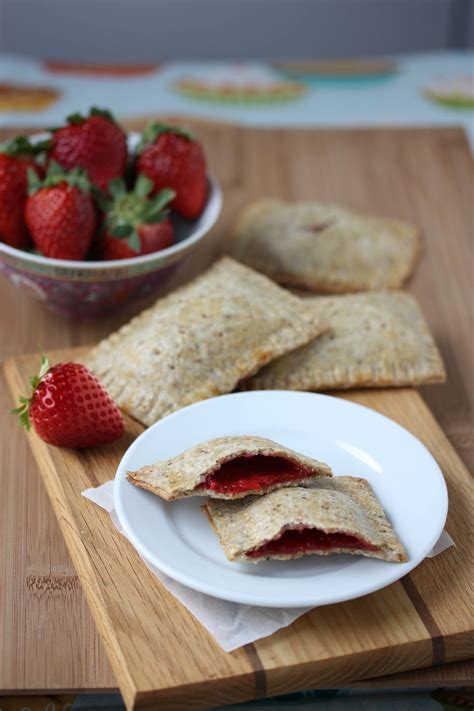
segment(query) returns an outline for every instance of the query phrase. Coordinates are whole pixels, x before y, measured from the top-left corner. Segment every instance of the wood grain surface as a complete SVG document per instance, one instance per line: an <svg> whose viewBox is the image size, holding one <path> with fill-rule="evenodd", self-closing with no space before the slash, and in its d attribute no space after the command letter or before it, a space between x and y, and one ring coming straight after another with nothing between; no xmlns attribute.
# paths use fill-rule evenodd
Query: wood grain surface
<svg viewBox="0 0 474 711"><path fill-rule="evenodd" d="M33 433L28 436L51 502L86 595L127 707L202 708L305 688L347 685L351 680L468 658L474 654L474 623L471 612L470 575L473 554L465 535L470 526L470 477L418 393L410 389L352 392L341 396L372 408L399 422L421 439L435 456L447 478L450 497L450 512L447 527L458 546L433 559L428 559L401 581L365 598L313 610L289 627L231 654L225 654L201 626L158 582L129 543L119 536L107 513L79 495L82 490L112 479L123 452L144 428L128 417L126 436L115 445L83 451L66 450L48 446ZM7 360L5 370L12 393L24 392L38 356L26 355ZM50 353L54 362L80 359L83 348Z"/></svg>
<svg viewBox="0 0 474 711"><path fill-rule="evenodd" d="M354 208L412 219L420 225L425 235L425 257L409 288L420 300L448 365L448 385L423 388L425 398L464 461L472 461L474 441L471 426L472 370L472 301L470 287L472 205L471 196L472 164L464 135L460 129L340 130L295 131L246 129L202 124L196 128L206 147L212 169L218 176L224 189L225 209L217 226L199 250L192 266L176 276L182 282L212 260L239 208L249 200L264 195L303 199L338 200ZM63 541L23 434L6 413L11 401L4 388L0 393L0 429L3 439L0 479L0 632L3 648L0 652L0 687L1 691L57 689L114 689L116 684ZM18 353L69 346L96 341L129 318L140 307L136 306L100 322L74 322L58 318L2 279L0 285L2 325L1 358ZM472 667L452 665L394 676L392 684L419 683L423 685L472 679ZM238 662L261 686L264 674L253 674L259 658L249 650ZM423 639L418 664L432 664L431 641ZM269 664L262 641L262 654L268 664L271 693L276 682L277 660ZM448 641L449 652L464 642L457 634ZM422 580L415 583L423 601L429 593ZM382 665L378 670L367 666L366 675L388 672ZM315 686L328 685L324 676L313 681ZM248 692L248 681L242 684L243 693ZM410 594L403 590L402 599ZM437 613L441 620L442 605Z"/></svg>

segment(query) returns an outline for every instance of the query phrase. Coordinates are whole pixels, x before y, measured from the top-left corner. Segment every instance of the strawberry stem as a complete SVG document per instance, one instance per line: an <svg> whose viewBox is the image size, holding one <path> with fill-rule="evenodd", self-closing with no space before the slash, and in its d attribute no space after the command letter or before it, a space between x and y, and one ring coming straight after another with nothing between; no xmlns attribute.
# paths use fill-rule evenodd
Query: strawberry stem
<svg viewBox="0 0 474 711"><path fill-rule="evenodd" d="M42 186L42 182L35 170L34 171L30 166L27 170L28 190L28 194L31 195L38 191Z"/></svg>
<svg viewBox="0 0 474 711"><path fill-rule="evenodd" d="M65 171L55 160L50 160L47 173L44 180L40 180L32 169L27 170L28 180L28 194L31 195L43 188L53 187L63 182L67 183L73 187L77 187L82 191L86 193L91 192L91 184L88 178L85 170L77 167L69 171Z"/></svg>
<svg viewBox="0 0 474 711"><path fill-rule="evenodd" d="M119 177L118 178L114 178L109 181L108 186L109 192L114 199L116 199L126 194L127 190L126 184L123 178Z"/></svg>
<svg viewBox="0 0 474 711"><path fill-rule="evenodd" d="M153 181L142 173L140 173L137 178L134 187L133 191L134 195L140 198L146 198L151 192L153 188Z"/></svg>
<svg viewBox="0 0 474 711"><path fill-rule="evenodd" d="M155 196L148 201L145 207L145 213L143 217L144 223L154 223L163 221L167 216L169 211L164 208L176 197L176 192L169 188L164 188Z"/></svg>
<svg viewBox="0 0 474 711"><path fill-rule="evenodd" d="M35 144L31 143L29 139L24 135L20 135L6 143L1 149L2 152L15 157L24 156L32 156L32 157L45 150L44 142L38 142Z"/></svg>
<svg viewBox="0 0 474 711"><path fill-rule="evenodd" d="M67 122L70 124L75 125L79 125L84 122L84 118L81 113L77 112L76 112L67 116Z"/></svg>
<svg viewBox="0 0 474 711"><path fill-rule="evenodd" d="M10 413L18 416L20 425L25 427L28 432L31 428L31 422L29 414L32 400L36 389L41 380L46 374L50 367L46 354L42 353L41 358L40 370L39 370L38 374L30 377L30 382L32 389L30 396L31 397L19 396L20 405L16 408L10 410Z"/></svg>
<svg viewBox="0 0 474 711"><path fill-rule="evenodd" d="M94 116L98 116L106 119L115 124L117 123L113 115L109 110L100 108L93 105L90 109L89 115L90 117Z"/></svg>

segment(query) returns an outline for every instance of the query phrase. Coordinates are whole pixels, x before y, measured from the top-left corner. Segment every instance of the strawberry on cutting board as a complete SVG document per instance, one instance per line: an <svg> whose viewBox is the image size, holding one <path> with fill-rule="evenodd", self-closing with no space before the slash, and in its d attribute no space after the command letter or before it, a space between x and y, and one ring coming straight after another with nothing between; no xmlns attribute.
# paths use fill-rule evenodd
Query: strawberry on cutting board
<svg viewBox="0 0 474 711"><path fill-rule="evenodd" d="M175 196L175 191L165 188L152 198L148 198L153 188L152 180L139 174L132 192L128 192L123 179L115 179L108 184L111 199L101 198L100 203L105 215L104 230L99 243L99 255L106 260L121 259L155 252L170 246L174 240L173 228L166 207Z"/></svg>
<svg viewBox="0 0 474 711"><path fill-rule="evenodd" d="M31 378L32 392L29 398L20 397L20 406L10 412L19 416L21 424L29 431L32 425L38 436L48 443L57 446L73 448L83 448L110 443L121 437L124 432L124 423L121 413L104 388L90 370L81 364L69 362L56 365L50 368L47 357L43 354L39 374Z"/></svg>
<svg viewBox="0 0 474 711"><path fill-rule="evenodd" d="M32 244L27 228L24 216L24 208L27 197L27 172L30 168L38 177L43 170L35 163L34 157L37 151L35 147L30 143L26 137L19 136L0 150L0 240L13 247L20 249L28 248Z"/></svg>
<svg viewBox="0 0 474 711"><path fill-rule="evenodd" d="M96 214L90 191L90 184L83 170L78 168L65 173L59 165L51 160L45 180L41 181L32 170L28 171L28 189L29 195L25 207L26 222L35 245L46 257L71 260L81 260L85 258L92 242L96 224Z"/></svg>
<svg viewBox="0 0 474 711"><path fill-rule="evenodd" d="M64 169L69 170L78 167L85 169L92 183L102 190L106 190L110 180L124 175L127 163L127 146L125 133L117 124L109 111L93 107L87 118L78 113L73 114L68 117L68 125L54 130L49 146L48 153L49 157L61 165Z"/></svg>
<svg viewBox="0 0 474 711"><path fill-rule="evenodd" d="M153 182L155 193L166 187L175 190L176 196L171 205L176 212L188 219L196 219L202 212L205 206L207 195L206 160L204 153L200 145L191 134L180 128L152 122L144 131L137 150L136 168L138 172L143 174L150 178Z"/></svg>

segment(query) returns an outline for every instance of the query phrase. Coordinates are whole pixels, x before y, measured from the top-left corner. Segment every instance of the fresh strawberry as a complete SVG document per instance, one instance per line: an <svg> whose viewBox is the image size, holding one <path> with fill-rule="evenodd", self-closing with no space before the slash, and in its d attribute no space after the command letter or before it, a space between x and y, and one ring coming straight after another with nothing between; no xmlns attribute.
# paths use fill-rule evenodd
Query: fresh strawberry
<svg viewBox="0 0 474 711"><path fill-rule="evenodd" d="M54 130L48 152L49 157L61 165L64 169L69 170L76 167L80 167L86 170L91 181L102 190L106 190L110 180L124 175L127 162L127 146L125 133L115 122L110 112L92 107L89 117L83 117L79 112L68 117L68 125Z"/></svg>
<svg viewBox="0 0 474 711"><path fill-rule="evenodd" d="M29 194L25 208L25 219L36 247L46 256L59 259L80 260L85 259L93 238L96 222L96 214L90 192L90 184L83 170L77 168L67 173L52 160L45 179L41 182L33 171L28 170Z"/></svg>
<svg viewBox="0 0 474 711"><path fill-rule="evenodd" d="M78 363L61 363L50 368L47 358L43 353L39 375L31 377L32 392L29 398L20 396L20 406L10 412L19 415L20 422L29 431L32 424L37 435L50 444L63 447L81 448L110 443L121 437L124 432L124 423L121 413L104 388L90 370Z"/></svg>
<svg viewBox="0 0 474 711"><path fill-rule="evenodd" d="M113 198L99 200L105 215L104 231L99 248L99 254L104 260L121 259L151 253L166 248L174 242L174 234L171 222L167 216L166 205L175 197L175 191L168 189L163 189L154 197L149 200L148 196L154 187L151 180L143 175L139 175L132 192L127 192L125 183L123 179L115 179L109 183L109 191Z"/></svg>
<svg viewBox="0 0 474 711"><path fill-rule="evenodd" d="M142 173L153 181L155 193L166 187L171 188L176 191L176 196L171 205L173 209L187 219L197 219L205 207L207 195L206 162L203 150L200 145L191 134L179 128L156 123L148 125L143 133L141 141L138 147L136 164L137 172Z"/></svg>
<svg viewBox="0 0 474 711"><path fill-rule="evenodd" d="M39 176L42 169L33 161L36 150L26 137L19 136L0 150L0 240L15 248L22 249L28 248L32 244L24 218L24 207L27 197L27 172L29 168Z"/></svg>

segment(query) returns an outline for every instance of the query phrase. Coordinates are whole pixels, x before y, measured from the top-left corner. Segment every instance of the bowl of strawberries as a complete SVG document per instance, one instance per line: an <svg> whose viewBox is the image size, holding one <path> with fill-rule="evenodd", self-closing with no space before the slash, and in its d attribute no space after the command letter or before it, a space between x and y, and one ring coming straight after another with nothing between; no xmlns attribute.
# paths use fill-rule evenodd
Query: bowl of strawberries
<svg viewBox="0 0 474 711"><path fill-rule="evenodd" d="M132 300L149 295L161 288L217 220L222 204L222 195L216 180L207 173L205 153L197 139L184 128L151 122L142 134L126 133L107 110L92 108L88 116L72 114L63 126L29 137L19 136L0 148L0 269L11 282L63 315L75 317L94 317L111 313Z"/></svg>

